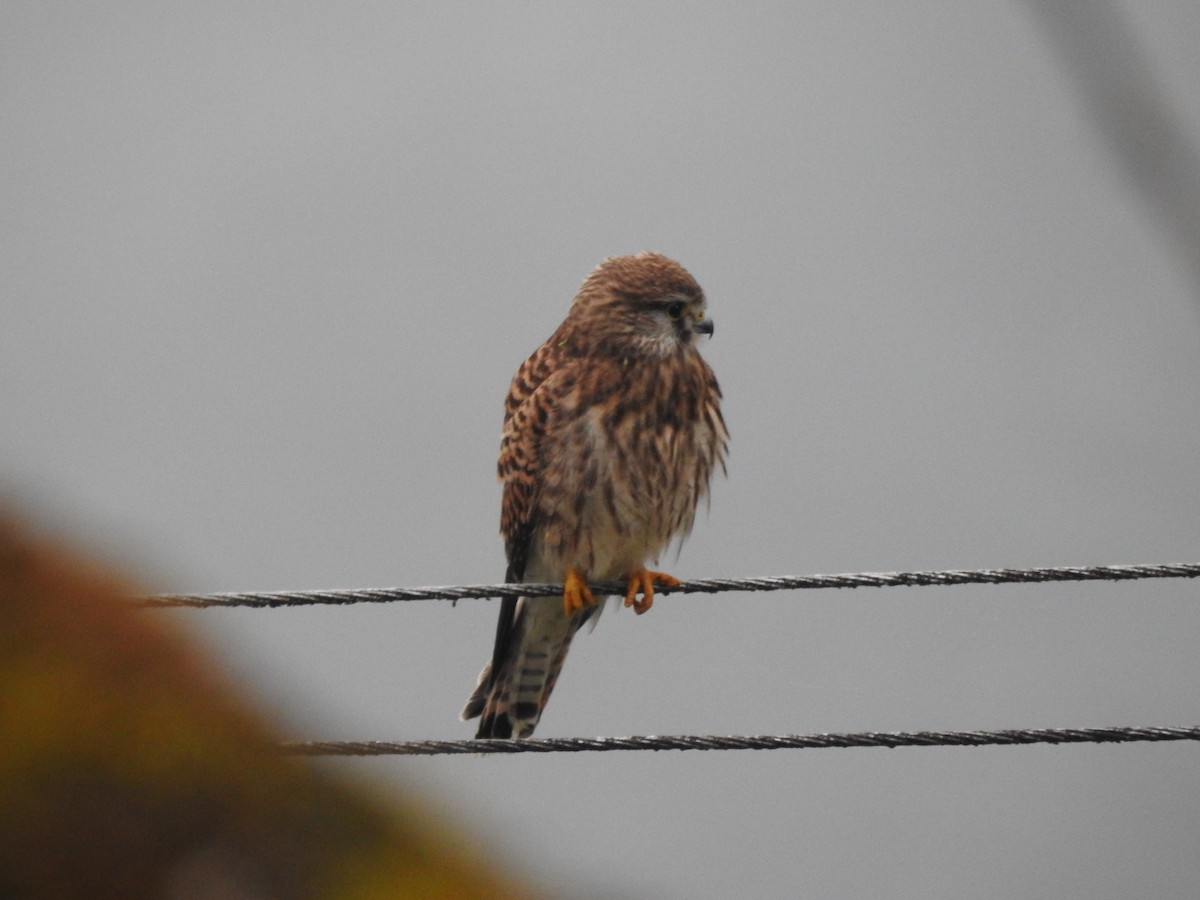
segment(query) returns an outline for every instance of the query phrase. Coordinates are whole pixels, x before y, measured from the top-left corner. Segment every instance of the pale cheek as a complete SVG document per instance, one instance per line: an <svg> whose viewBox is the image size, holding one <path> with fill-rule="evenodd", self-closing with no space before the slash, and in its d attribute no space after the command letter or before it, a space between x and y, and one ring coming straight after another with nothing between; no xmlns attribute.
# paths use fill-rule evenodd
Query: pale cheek
<svg viewBox="0 0 1200 900"><path fill-rule="evenodd" d="M639 349L652 355L664 357L668 355L679 346L682 336L677 330L674 321L656 316L652 321L651 326L644 330L637 338Z"/></svg>

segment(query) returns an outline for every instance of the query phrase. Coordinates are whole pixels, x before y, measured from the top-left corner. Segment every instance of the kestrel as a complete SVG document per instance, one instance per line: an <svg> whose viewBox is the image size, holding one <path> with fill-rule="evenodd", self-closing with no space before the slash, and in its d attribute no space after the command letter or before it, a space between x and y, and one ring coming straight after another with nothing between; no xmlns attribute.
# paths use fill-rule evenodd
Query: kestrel
<svg viewBox="0 0 1200 900"><path fill-rule="evenodd" d="M687 536L716 465L724 469L728 436L720 409L721 394L716 378L697 350L697 335L714 333L702 290L688 272L668 257L650 252L605 260L584 282L561 326L519 367L506 397L498 473L503 486L501 533L506 545L508 583L564 583L563 597L503 598L493 655L461 715L464 720L481 717L476 738L531 737L553 689L575 632L601 610L588 582L619 580L627 584L624 604L643 614L653 603L654 583L679 584L677 578L645 568L674 540Z"/></svg>

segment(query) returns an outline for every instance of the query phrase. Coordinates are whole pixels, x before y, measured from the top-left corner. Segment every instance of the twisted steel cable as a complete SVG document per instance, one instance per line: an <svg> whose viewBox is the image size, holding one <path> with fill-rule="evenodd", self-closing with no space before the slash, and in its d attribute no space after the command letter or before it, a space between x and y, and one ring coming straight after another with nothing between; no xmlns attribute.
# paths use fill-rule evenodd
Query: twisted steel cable
<svg viewBox="0 0 1200 900"><path fill-rule="evenodd" d="M287 742L278 747L286 755L321 756L441 755L656 750L753 750L869 747L986 746L1049 744L1200 741L1200 727L1117 727L1070 729L1066 728L975 731L867 732L796 735L729 736L699 735L532 739L528 740L322 741ZM696 580L655 589L657 594L686 593L752 592L827 588L900 587L1128 580L1200 577L1200 563L954 570L715 579ZM562 584L501 584L434 587L162 595L134 599L132 604L145 608L279 607L429 600L485 599L512 596L554 596L562 593ZM625 584L602 582L591 585L596 594L624 594Z"/></svg>
<svg viewBox="0 0 1200 900"><path fill-rule="evenodd" d="M283 754L307 756L349 756L491 754L657 750L762 750L868 747L992 746L1050 744L1200 741L1200 727L1110 727L1070 729L1066 728L977 731L870 732L761 736L732 736L696 735L579 738L440 740L388 742L374 741L289 742L279 746Z"/></svg>
<svg viewBox="0 0 1200 900"><path fill-rule="evenodd" d="M822 588L899 587L1127 580L1200 577L1200 563L928 571L711 579L687 581L677 586L656 586L656 595L683 593L755 592ZM218 593L191 595L173 594L134 599L133 604L146 608L281 607L429 600L456 600L525 596L552 596L562 594L562 584L501 584L433 587L267 592ZM591 585L596 594L624 595L626 586L622 583L602 582Z"/></svg>

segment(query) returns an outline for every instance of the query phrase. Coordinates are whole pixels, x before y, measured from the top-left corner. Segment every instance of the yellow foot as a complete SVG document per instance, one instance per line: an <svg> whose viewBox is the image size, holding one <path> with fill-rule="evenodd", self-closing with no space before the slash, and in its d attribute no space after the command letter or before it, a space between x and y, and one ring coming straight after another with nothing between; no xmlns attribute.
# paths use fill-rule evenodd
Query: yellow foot
<svg viewBox="0 0 1200 900"><path fill-rule="evenodd" d="M632 573L628 576L627 589L624 602L625 607L632 606L638 615L642 614L652 607L654 596L654 581L669 586L675 586L681 584L680 580L668 574L641 569ZM643 595L641 599L637 599L639 592Z"/></svg>
<svg viewBox="0 0 1200 900"><path fill-rule="evenodd" d="M583 574L573 568L568 568L565 580L563 595L564 612L568 617L590 606L596 605L596 601Z"/></svg>

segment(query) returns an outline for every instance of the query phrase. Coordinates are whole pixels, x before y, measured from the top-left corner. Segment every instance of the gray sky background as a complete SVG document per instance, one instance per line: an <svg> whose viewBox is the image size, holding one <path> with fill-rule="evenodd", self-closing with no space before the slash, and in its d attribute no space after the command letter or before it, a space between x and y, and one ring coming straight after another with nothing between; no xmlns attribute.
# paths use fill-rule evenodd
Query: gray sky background
<svg viewBox="0 0 1200 900"><path fill-rule="evenodd" d="M733 440L729 474L671 572L686 577L878 570L1193 561L1200 558L1200 301L1190 265L1116 164L1055 47L1023 3L712 4L4 4L0 9L0 287L0 473L7 496L142 574L157 591L202 591L498 582L504 571L494 470L503 395L516 365L556 327L580 281L603 257L654 248L681 260L706 288L717 334L703 349L722 382ZM333 762L356 777L421 787L478 830L497 853L557 892L586 897L1196 897L1200 792L1194 745L1114 747L628 754ZM538 736L1195 724L1200 616L1196 584L1169 582L665 598L645 618L614 610L576 644ZM467 738L457 714L490 650L497 604L469 601L305 610L156 613L200 634L298 739ZM1162 1L1125 9L1166 100L1200 142L1200 4Z"/></svg>

